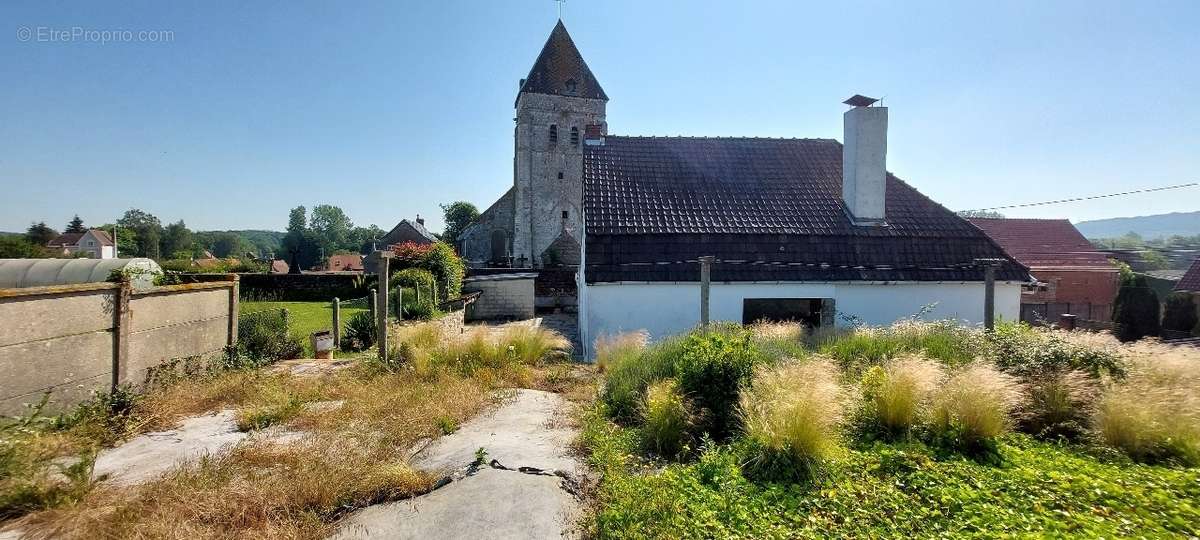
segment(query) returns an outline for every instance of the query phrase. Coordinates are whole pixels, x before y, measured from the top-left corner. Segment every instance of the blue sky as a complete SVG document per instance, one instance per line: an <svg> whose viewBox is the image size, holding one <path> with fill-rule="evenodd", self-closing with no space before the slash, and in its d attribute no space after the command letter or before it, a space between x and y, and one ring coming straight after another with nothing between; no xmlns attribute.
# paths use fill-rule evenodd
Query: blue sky
<svg viewBox="0 0 1200 540"><path fill-rule="evenodd" d="M0 230L20 230L41 219L60 229L76 211L93 225L114 219L131 206L171 221L183 219L194 229L285 228L289 207L325 203L340 205L359 224L391 225L418 212L440 231L439 202L468 199L483 208L508 188L511 180L513 99L517 88L554 24L557 8L552 0L399 2L67 2L7 0L0 7ZM855 93L884 97L890 112L888 169L951 209L977 208L1200 181L1200 36L1200 2L868 2L571 0L565 6L564 21L609 96L609 130L616 134L841 138L841 100ZM1200 209L1200 189L1007 212L1010 216L1091 219ZM48 41L47 31L172 31L169 42Z"/></svg>

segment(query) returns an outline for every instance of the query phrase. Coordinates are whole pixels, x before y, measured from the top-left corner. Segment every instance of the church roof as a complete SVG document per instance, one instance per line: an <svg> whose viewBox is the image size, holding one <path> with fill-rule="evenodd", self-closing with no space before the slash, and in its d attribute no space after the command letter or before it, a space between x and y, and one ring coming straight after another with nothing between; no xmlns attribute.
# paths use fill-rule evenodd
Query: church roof
<svg viewBox="0 0 1200 540"><path fill-rule="evenodd" d="M572 96L586 98L608 100L607 96L581 55L561 20L559 20L526 78L524 79L518 94L531 93Z"/></svg>
<svg viewBox="0 0 1200 540"><path fill-rule="evenodd" d="M886 226L855 226L842 204L842 144L830 139L689 138L607 136L603 145L584 147L584 206L586 226L586 281L697 281L699 256L716 255L712 278L717 281L826 281L856 280L905 281L982 281L984 272L974 259L1002 259L995 276L1000 280L1027 281L1029 270L1008 255L982 231L889 173L886 186Z"/></svg>

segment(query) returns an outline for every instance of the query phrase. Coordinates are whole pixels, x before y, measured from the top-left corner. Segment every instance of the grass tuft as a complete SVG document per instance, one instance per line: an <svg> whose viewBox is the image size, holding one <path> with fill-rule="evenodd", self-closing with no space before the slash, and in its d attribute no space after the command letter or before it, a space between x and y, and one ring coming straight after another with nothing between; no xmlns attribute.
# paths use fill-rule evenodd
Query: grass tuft
<svg viewBox="0 0 1200 540"><path fill-rule="evenodd" d="M975 362L960 368L951 375L933 396L932 417L932 430L946 441L952 441L968 450L978 449L1008 431L1012 424L1010 416L1021 403L1021 388L1015 378L1000 371L985 362Z"/></svg>
<svg viewBox="0 0 1200 540"><path fill-rule="evenodd" d="M1096 428L1104 441L1138 461L1151 462L1173 461L1187 465L1200 465L1200 355L1188 348L1147 344L1134 347L1126 378L1111 385L1100 398L1095 417Z"/></svg>
<svg viewBox="0 0 1200 540"><path fill-rule="evenodd" d="M644 439L651 450L661 456L671 458L679 456L687 447L688 432L691 422L687 404L678 384L674 379L666 379L650 385L646 391L643 418L643 429Z"/></svg>
<svg viewBox="0 0 1200 540"><path fill-rule="evenodd" d="M875 383L864 389L867 404L874 417L875 422L884 433L893 436L906 434L921 421L925 420L931 396L945 377L945 372L940 365L919 355L908 355L886 363L882 368L877 368L879 373Z"/></svg>

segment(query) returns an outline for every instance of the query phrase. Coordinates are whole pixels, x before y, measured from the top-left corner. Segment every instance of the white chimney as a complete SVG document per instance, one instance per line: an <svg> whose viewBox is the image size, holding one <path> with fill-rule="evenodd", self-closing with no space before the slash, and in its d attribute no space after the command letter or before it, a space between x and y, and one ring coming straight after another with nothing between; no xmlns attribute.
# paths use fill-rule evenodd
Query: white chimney
<svg viewBox="0 0 1200 540"><path fill-rule="evenodd" d="M858 95L843 102L853 107L844 114L843 179L843 200L855 225L883 225L885 221L886 155L887 107L871 107L878 100Z"/></svg>

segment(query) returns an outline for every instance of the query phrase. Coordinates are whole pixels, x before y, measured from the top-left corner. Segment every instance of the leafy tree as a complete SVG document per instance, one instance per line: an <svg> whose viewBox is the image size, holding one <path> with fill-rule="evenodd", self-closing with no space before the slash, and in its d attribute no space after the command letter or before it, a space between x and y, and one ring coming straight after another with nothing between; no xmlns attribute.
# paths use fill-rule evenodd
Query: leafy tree
<svg viewBox="0 0 1200 540"><path fill-rule="evenodd" d="M358 246L358 252L365 255L371 252L376 240L384 236L387 233L375 224L372 224L367 227L355 227L351 233L351 243Z"/></svg>
<svg viewBox="0 0 1200 540"><path fill-rule="evenodd" d="M160 258L160 244L163 230L160 220L155 216L135 208L126 211L122 217L116 222L119 227L133 230L136 238L136 256L152 258L156 259Z"/></svg>
<svg viewBox="0 0 1200 540"><path fill-rule="evenodd" d="M1144 337L1158 335L1160 328L1160 308L1158 296L1149 285L1145 275L1130 273L1122 274L1121 285L1114 306L1114 334L1122 341L1135 341Z"/></svg>
<svg viewBox="0 0 1200 540"><path fill-rule="evenodd" d="M288 230L281 243L282 253L276 255L287 261L289 265L299 268L311 268L319 262L320 254L320 246L315 235L307 227L306 209L303 205L290 210Z"/></svg>
<svg viewBox="0 0 1200 540"><path fill-rule="evenodd" d="M107 231L111 236L116 229L116 236L114 239L117 245L117 249L118 257L132 257L137 256L137 251L138 247L136 233L131 229L127 229L111 223L102 225L97 228Z"/></svg>
<svg viewBox="0 0 1200 540"><path fill-rule="evenodd" d="M445 227L442 237L445 241L452 244L456 243L458 237L469 224L479 217L480 214L476 206L469 202L461 201L457 201L452 203L440 205L444 215Z"/></svg>
<svg viewBox="0 0 1200 540"><path fill-rule="evenodd" d="M222 258L240 255L239 249L242 247L242 241L240 237L233 233L224 232L217 235L210 246L210 250L215 257Z"/></svg>
<svg viewBox="0 0 1200 540"><path fill-rule="evenodd" d="M30 225L25 235L25 240L29 243L39 246L45 246L51 241L57 237L59 233L50 227L44 222L38 222Z"/></svg>
<svg viewBox="0 0 1200 540"><path fill-rule="evenodd" d="M174 258L175 254L182 252L190 254L193 250L193 234L186 226L183 220L168 225L164 230L161 241L160 252Z"/></svg>
<svg viewBox="0 0 1200 540"><path fill-rule="evenodd" d="M1161 327L1165 330L1188 333L1198 326L1198 320L1195 302L1191 294L1184 292L1175 292L1168 296L1165 302L1164 313Z"/></svg>
<svg viewBox="0 0 1200 540"><path fill-rule="evenodd" d="M323 204L314 207L311 213L309 227L326 254L332 254L340 250L357 250L359 246L351 240L351 232L354 227L353 223L340 207Z"/></svg>
<svg viewBox="0 0 1200 540"><path fill-rule="evenodd" d="M1141 253L1140 257L1146 270L1162 270L1171 268L1170 262L1161 252L1154 250L1148 250Z"/></svg>
<svg viewBox="0 0 1200 540"><path fill-rule="evenodd" d="M87 231L87 229L84 224L83 220L76 214L73 218L68 224L64 232L69 233L83 233Z"/></svg>
<svg viewBox="0 0 1200 540"><path fill-rule="evenodd" d="M290 210L289 215L289 223L287 228L287 232L297 232L301 233L307 230L308 224L306 207L302 206L298 206Z"/></svg>
<svg viewBox="0 0 1200 540"><path fill-rule="evenodd" d="M22 237L14 236L4 236L0 238L0 259L9 259L40 258L45 256L45 249L41 246L32 244Z"/></svg>

